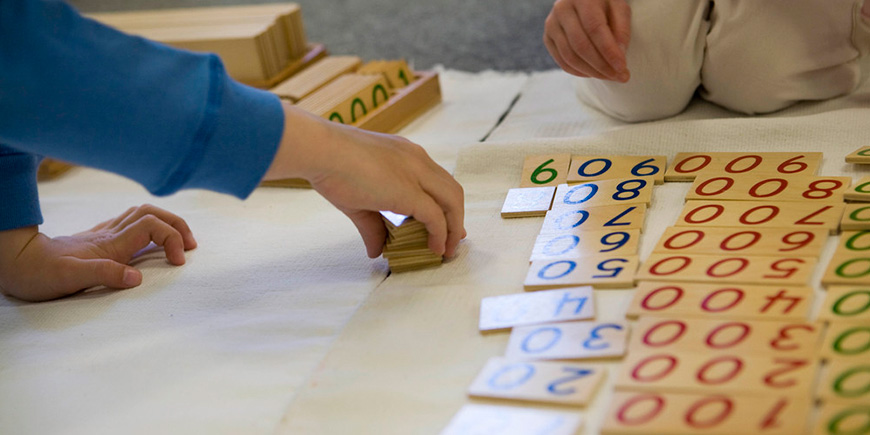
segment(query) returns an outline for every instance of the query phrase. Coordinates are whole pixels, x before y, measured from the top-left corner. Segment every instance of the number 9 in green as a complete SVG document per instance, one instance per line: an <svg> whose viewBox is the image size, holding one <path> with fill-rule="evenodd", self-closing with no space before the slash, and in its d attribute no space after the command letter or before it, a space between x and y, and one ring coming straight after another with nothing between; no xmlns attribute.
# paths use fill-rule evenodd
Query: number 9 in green
<svg viewBox="0 0 870 435"><path fill-rule="evenodd" d="M546 166L554 162L554 159L549 159L537 167L532 173L530 179L532 183L537 184L546 184L554 180L558 175L558 171L552 168L546 168ZM544 173L550 174L545 179L541 179L540 176Z"/></svg>

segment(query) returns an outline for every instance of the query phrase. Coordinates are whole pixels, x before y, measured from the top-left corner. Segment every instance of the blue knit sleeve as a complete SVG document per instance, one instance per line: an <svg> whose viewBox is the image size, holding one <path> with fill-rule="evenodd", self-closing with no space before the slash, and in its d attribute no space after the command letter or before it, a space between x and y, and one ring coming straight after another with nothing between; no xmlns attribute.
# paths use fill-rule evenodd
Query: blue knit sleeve
<svg viewBox="0 0 870 435"><path fill-rule="evenodd" d="M4 0L0 2L0 143L5 145L0 174L3 208L9 195L28 197L22 192L31 185L20 180L7 183L13 177L32 176L33 156L48 156L113 172L137 181L155 195L167 195L184 188L203 188L245 198L258 184L274 156L283 131L283 112L277 96L240 84L229 77L217 56L180 50L122 33L82 16L65 2L48 0ZM10 226L1 220L0 226Z"/></svg>
<svg viewBox="0 0 870 435"><path fill-rule="evenodd" d="M13 149L0 145L0 231L21 227L42 224L42 217L37 197L36 172L39 159L33 155L19 152Z"/></svg>

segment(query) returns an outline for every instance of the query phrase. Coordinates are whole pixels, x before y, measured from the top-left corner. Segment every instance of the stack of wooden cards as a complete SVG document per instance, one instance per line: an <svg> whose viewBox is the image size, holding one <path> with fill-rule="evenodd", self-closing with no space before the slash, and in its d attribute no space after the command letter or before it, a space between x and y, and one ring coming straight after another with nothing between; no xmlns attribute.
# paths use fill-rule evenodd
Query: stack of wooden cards
<svg viewBox="0 0 870 435"><path fill-rule="evenodd" d="M361 66L361 59L356 56L330 56L319 60L307 68L294 75L270 90L281 98L295 103L342 75L356 71Z"/></svg>
<svg viewBox="0 0 870 435"><path fill-rule="evenodd" d="M190 8L92 14L90 17L119 30L188 50L215 53L222 59L230 75L240 81L254 85L267 83L283 74L292 61L302 58L307 53L308 49L299 5L291 3L198 8Z"/></svg>
<svg viewBox="0 0 870 435"><path fill-rule="evenodd" d="M407 63L404 59L399 59L395 60L379 60L369 62L360 68L358 72L364 74L383 74L391 88L395 89L399 89L409 85L415 78L413 73Z"/></svg>
<svg viewBox="0 0 870 435"><path fill-rule="evenodd" d="M332 81L299 102L298 107L311 113L331 120L346 124L356 124L370 111L387 101L389 97L388 86L384 76L379 74L360 74L352 73L343 75Z"/></svg>
<svg viewBox="0 0 870 435"><path fill-rule="evenodd" d="M382 216L388 231L388 235L382 256L387 259L392 272L400 272L436 266L442 264L442 256L434 253L428 247L428 233L424 225L413 218L389 212L381 211Z"/></svg>

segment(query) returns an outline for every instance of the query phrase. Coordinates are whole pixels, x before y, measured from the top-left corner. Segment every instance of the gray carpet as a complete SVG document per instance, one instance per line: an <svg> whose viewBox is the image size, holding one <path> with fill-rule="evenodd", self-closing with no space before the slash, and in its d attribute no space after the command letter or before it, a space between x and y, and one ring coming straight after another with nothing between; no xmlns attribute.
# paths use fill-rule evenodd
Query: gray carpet
<svg viewBox="0 0 870 435"><path fill-rule="evenodd" d="M302 7L307 36L310 41L324 43L331 54L356 54L366 60L385 58L406 58L418 69L427 69L437 64L451 68L469 71L479 71L487 69L529 71L556 68L555 64L549 57L541 40L544 20L552 4L552 0L432 0L428 1L396 0L296 0ZM69 0L72 4L84 12L95 12L269 2L265 0L143 0L132 2L113 0Z"/></svg>

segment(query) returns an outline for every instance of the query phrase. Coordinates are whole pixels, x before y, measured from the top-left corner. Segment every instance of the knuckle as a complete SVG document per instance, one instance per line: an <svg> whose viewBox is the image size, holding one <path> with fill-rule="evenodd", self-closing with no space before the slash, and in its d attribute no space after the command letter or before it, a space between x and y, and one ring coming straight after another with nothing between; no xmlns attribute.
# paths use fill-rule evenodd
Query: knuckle
<svg viewBox="0 0 870 435"><path fill-rule="evenodd" d="M569 1L565 0L558 0L554 3L553 7L553 11L559 13L564 13L569 11L572 7L572 6Z"/></svg>
<svg viewBox="0 0 870 435"><path fill-rule="evenodd" d="M609 33L609 29L606 22L598 19L594 18L588 20L585 27L590 36L594 38L602 37Z"/></svg>
<svg viewBox="0 0 870 435"><path fill-rule="evenodd" d="M159 218L158 218L152 214L146 214L139 219L139 221L142 225L147 226L154 226L161 222Z"/></svg>

